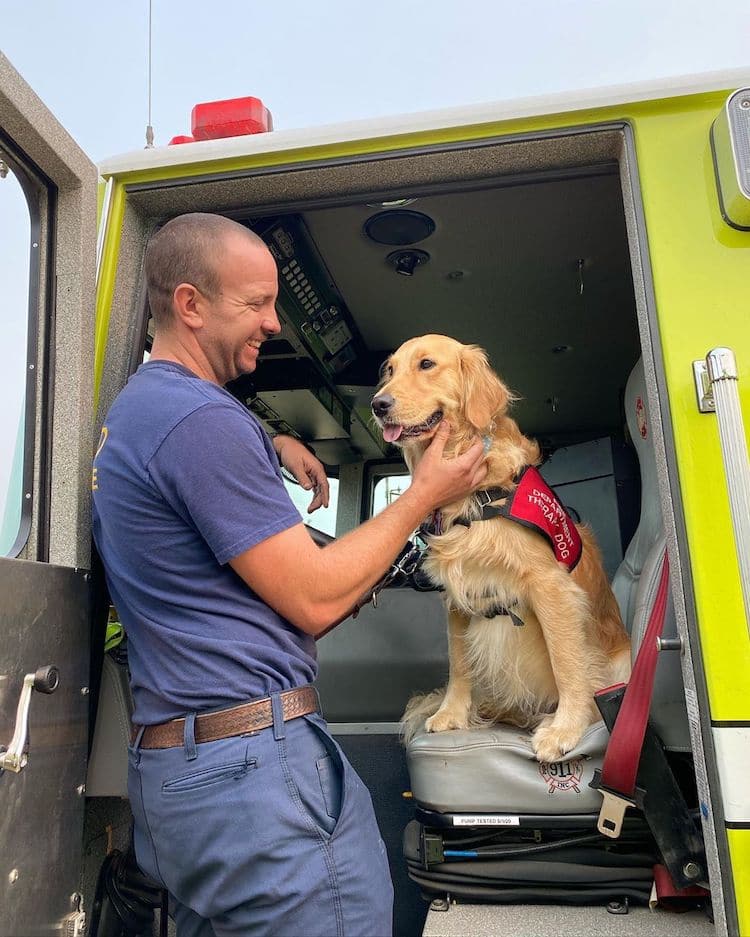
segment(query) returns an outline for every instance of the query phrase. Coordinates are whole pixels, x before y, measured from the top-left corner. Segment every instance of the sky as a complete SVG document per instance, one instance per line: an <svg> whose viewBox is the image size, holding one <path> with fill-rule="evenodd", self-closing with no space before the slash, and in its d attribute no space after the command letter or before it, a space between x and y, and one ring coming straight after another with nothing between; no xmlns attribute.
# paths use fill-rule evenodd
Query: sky
<svg viewBox="0 0 750 937"><path fill-rule="evenodd" d="M190 114L195 103L249 95L260 97L272 113L276 129L288 129L726 69L750 67L750 0L538 0L524 3L499 0L379 0L365 4L354 0L290 0L262 3L253 0L151 0L151 118L157 146L166 144L172 136L190 132ZM148 111L149 0L7 0L0 18L0 49L94 161L144 146ZM2 347L18 349L13 368L0 367L0 523L10 455L18 424L24 355L25 304L17 245L26 223L9 181L0 179L0 281L4 297L4 321L14 323Z"/></svg>
<svg viewBox="0 0 750 937"><path fill-rule="evenodd" d="M191 108L198 102L248 95L259 96L273 113L276 128L286 129L451 106L750 65L750 2L744 0L538 0L524 3L501 0L379 0L365 4L354 0L290 0L260 3L255 0L152 0L152 118L157 144L165 144L175 134L189 132ZM0 21L0 48L94 161L144 145L147 114L148 0L7 0Z"/></svg>

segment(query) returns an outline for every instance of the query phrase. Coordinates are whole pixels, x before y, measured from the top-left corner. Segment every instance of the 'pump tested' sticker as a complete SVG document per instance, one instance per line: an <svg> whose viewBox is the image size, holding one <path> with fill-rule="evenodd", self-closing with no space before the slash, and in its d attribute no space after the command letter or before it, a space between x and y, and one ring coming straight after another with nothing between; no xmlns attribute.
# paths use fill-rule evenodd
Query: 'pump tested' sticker
<svg viewBox="0 0 750 937"><path fill-rule="evenodd" d="M485 815L472 815L464 814L462 815L453 815L453 825L461 827L464 826L520 826L520 816L491 814Z"/></svg>

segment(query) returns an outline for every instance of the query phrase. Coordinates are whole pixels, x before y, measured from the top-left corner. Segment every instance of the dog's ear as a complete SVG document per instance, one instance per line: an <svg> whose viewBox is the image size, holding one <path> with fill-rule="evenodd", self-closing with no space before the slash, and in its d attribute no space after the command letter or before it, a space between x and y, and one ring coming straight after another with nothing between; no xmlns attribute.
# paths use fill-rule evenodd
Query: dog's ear
<svg viewBox="0 0 750 937"><path fill-rule="evenodd" d="M460 363L463 385L464 410L467 421L479 431L486 431L490 425L493 418L499 413L504 413L511 401L515 399L508 389L491 369L485 351L476 345L467 345L462 349Z"/></svg>

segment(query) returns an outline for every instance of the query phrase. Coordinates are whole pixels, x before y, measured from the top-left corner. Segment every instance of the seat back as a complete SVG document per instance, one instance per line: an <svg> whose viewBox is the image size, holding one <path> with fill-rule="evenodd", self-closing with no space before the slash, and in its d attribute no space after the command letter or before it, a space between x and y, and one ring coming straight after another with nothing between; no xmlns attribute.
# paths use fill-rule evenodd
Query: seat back
<svg viewBox="0 0 750 937"><path fill-rule="evenodd" d="M659 495L656 460L648 411L644 366L641 358L632 370L626 386L625 403L627 425L639 460L641 479L641 507L639 524L611 584L625 624L630 634L633 661L637 654L653 608L666 544L664 526ZM675 751L691 751L690 740L679 651L661 651L658 659L651 710L651 721L666 747ZM663 630L663 637L677 637L677 632L673 601L669 596Z"/></svg>
<svg viewBox="0 0 750 937"><path fill-rule="evenodd" d="M656 459L648 419L647 400L643 362L640 358L631 372L626 387L624 404L628 429L638 458L641 482L641 506L639 523L626 550L624 557L613 578L612 588L619 605L623 620L630 632L633 619L635 595L646 559L663 532L663 523L659 498Z"/></svg>

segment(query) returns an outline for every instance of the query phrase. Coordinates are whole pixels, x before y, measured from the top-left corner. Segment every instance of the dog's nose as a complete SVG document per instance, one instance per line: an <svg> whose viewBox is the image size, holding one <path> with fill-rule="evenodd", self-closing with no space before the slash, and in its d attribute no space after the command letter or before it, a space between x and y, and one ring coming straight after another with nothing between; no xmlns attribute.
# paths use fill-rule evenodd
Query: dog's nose
<svg viewBox="0 0 750 937"><path fill-rule="evenodd" d="M385 394L374 396L371 404L372 410L375 415L382 418L386 416L395 403L394 399L391 395Z"/></svg>

